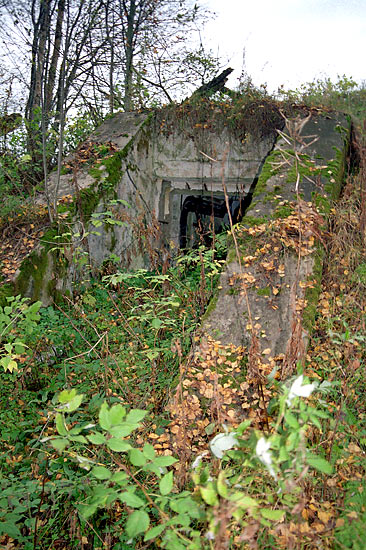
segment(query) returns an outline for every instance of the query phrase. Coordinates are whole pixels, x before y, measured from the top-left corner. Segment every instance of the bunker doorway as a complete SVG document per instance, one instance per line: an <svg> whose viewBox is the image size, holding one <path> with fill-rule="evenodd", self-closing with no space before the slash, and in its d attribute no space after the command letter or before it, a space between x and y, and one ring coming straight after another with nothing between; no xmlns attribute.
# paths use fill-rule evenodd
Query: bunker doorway
<svg viewBox="0 0 366 550"><path fill-rule="evenodd" d="M226 203L224 195L218 196L189 195L185 199L181 207L179 235L180 249L193 248L201 244L210 244L213 233L218 234L226 228L230 226ZM229 196L229 208L233 223L237 223L243 217L244 211L244 199L236 195Z"/></svg>

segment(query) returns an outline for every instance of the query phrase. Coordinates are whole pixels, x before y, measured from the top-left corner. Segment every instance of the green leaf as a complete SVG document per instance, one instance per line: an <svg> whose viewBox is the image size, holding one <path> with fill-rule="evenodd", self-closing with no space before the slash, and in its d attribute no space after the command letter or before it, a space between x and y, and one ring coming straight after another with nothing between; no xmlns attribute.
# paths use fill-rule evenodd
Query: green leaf
<svg viewBox="0 0 366 550"><path fill-rule="evenodd" d="M84 436L80 435L76 435L74 436L69 438L71 441L85 444L87 443L87 439Z"/></svg>
<svg viewBox="0 0 366 550"><path fill-rule="evenodd" d="M316 416L312 415L310 415L310 419L313 424L314 424L321 432L322 428L321 424L319 420Z"/></svg>
<svg viewBox="0 0 366 550"><path fill-rule="evenodd" d="M148 529L150 522L148 514L146 512L139 510L135 510L128 518L126 524L126 530L128 537L133 538L140 534L144 532Z"/></svg>
<svg viewBox="0 0 366 550"><path fill-rule="evenodd" d="M104 435L99 432L94 432L87 436L87 438L92 444L99 445L104 444L106 441L106 439Z"/></svg>
<svg viewBox="0 0 366 550"><path fill-rule="evenodd" d="M152 327L155 329L159 329L163 323L160 319L156 318L154 318L151 322Z"/></svg>
<svg viewBox="0 0 366 550"><path fill-rule="evenodd" d="M108 430L111 435L115 437L126 437L130 435L138 426L137 424L129 424L125 422L124 423L116 426L113 426Z"/></svg>
<svg viewBox="0 0 366 550"><path fill-rule="evenodd" d="M236 503L242 508L246 509L256 507L260 504L256 501L256 500L242 493L237 492L239 493L235 493L227 499Z"/></svg>
<svg viewBox="0 0 366 550"><path fill-rule="evenodd" d="M185 498L180 498L170 499L169 504L170 508L175 512L179 514L187 514L193 518L200 518L200 512L197 503L189 496Z"/></svg>
<svg viewBox="0 0 366 550"><path fill-rule="evenodd" d="M24 353L25 349L25 348L29 347L24 344L24 343L17 341L18 342L14 342L14 350L16 354L20 354Z"/></svg>
<svg viewBox="0 0 366 550"><path fill-rule="evenodd" d="M126 422L132 424L137 424L141 421L143 420L147 413L147 411L145 411L137 409L132 409L128 414L126 418Z"/></svg>
<svg viewBox="0 0 366 550"><path fill-rule="evenodd" d="M212 484L211 484L206 487L200 487L200 489L201 495L203 499L208 505L213 506L218 504L218 501L217 494Z"/></svg>
<svg viewBox="0 0 366 550"><path fill-rule="evenodd" d="M299 424L296 418L291 412L287 411L285 414L285 420L291 428L298 429L300 428Z"/></svg>
<svg viewBox="0 0 366 550"><path fill-rule="evenodd" d="M59 402L63 404L67 403L74 398L77 394L76 388L71 390L64 390L59 394L58 398Z"/></svg>
<svg viewBox="0 0 366 550"><path fill-rule="evenodd" d="M166 467L171 465L177 462L177 459L176 459L169 455L165 456L157 456L154 460L154 464L159 467Z"/></svg>
<svg viewBox="0 0 366 550"><path fill-rule="evenodd" d="M101 480L105 480L110 479L112 474L111 473L108 469L102 466L96 466L92 468L91 472L97 479Z"/></svg>
<svg viewBox="0 0 366 550"><path fill-rule="evenodd" d="M112 426L118 425L122 423L124 418L126 414L126 410L121 404L117 404L113 406L112 406L110 410L109 411L109 420Z"/></svg>
<svg viewBox="0 0 366 550"><path fill-rule="evenodd" d="M218 492L221 497L226 498L228 493L227 482L226 484L225 473L222 471L221 471L218 476L217 483L217 488Z"/></svg>
<svg viewBox="0 0 366 550"><path fill-rule="evenodd" d="M156 455L154 447L150 444L148 443L144 445L143 449L143 453L145 457L149 460L154 460Z"/></svg>
<svg viewBox="0 0 366 550"><path fill-rule="evenodd" d="M131 463L135 466L144 466L147 462L146 458L142 452L138 449L132 448L129 453L129 458Z"/></svg>
<svg viewBox="0 0 366 550"><path fill-rule="evenodd" d="M58 438L51 440L51 444L57 451L61 452L65 449L68 444L69 443L67 439L63 438Z"/></svg>
<svg viewBox="0 0 366 550"><path fill-rule="evenodd" d="M103 402L100 409L99 414L99 423L102 428L106 430L110 430L111 424L109 416L109 410L108 406L106 402Z"/></svg>
<svg viewBox="0 0 366 550"><path fill-rule="evenodd" d="M0 522L0 533L8 535L10 537L15 539L21 536L21 534L19 528L15 523L5 522Z"/></svg>
<svg viewBox="0 0 366 550"><path fill-rule="evenodd" d="M162 478L159 483L159 485L160 493L165 496L169 494L172 490L173 486L173 471L171 471L162 477Z"/></svg>
<svg viewBox="0 0 366 550"><path fill-rule="evenodd" d="M162 524L154 527L147 532L144 537L144 541L148 541L158 536L163 532L166 527L166 525Z"/></svg>
<svg viewBox="0 0 366 550"><path fill-rule="evenodd" d="M142 499L132 492L127 491L119 494L119 499L127 505L133 508L139 508L145 505L145 503Z"/></svg>
<svg viewBox="0 0 366 550"><path fill-rule="evenodd" d="M2 358L1 357L0 363L4 368L5 371L8 370L11 372L12 372L15 370L17 370L17 365L16 361L13 360L11 356L6 356Z"/></svg>
<svg viewBox="0 0 366 550"><path fill-rule="evenodd" d="M307 461L310 466L325 474L331 475L333 471L333 468L329 462L325 459L316 455L308 454L307 457Z"/></svg>
<svg viewBox="0 0 366 550"><path fill-rule="evenodd" d="M209 425L205 427L205 431L207 435L212 435L212 434L216 428L216 423L210 423Z"/></svg>
<svg viewBox="0 0 366 550"><path fill-rule="evenodd" d="M313 414L319 417L320 418L324 419L328 419L330 415L326 412L321 410L316 409L312 409L311 412L311 414Z"/></svg>
<svg viewBox="0 0 366 550"><path fill-rule="evenodd" d="M238 434L242 435L247 429L251 424L252 421L250 420L245 420L238 426L237 430Z"/></svg>
<svg viewBox="0 0 366 550"><path fill-rule="evenodd" d="M131 449L131 445L127 442L123 440L116 438L112 438L108 440L107 441L107 445L112 451L119 452L125 452L130 450Z"/></svg>
<svg viewBox="0 0 366 550"><path fill-rule="evenodd" d="M279 458L282 463L290 458L289 454L284 446L281 446L279 452Z"/></svg>
<svg viewBox="0 0 366 550"><path fill-rule="evenodd" d="M66 406L67 412L72 412L78 409L82 401L84 396L83 394L78 394L80 395L77 395L66 403Z"/></svg>
<svg viewBox="0 0 366 550"><path fill-rule="evenodd" d="M273 510L264 508L260 509L260 511L263 518L274 521L278 521L282 519L286 511L282 510Z"/></svg>
<svg viewBox="0 0 366 550"><path fill-rule="evenodd" d="M112 481L122 486L126 484L126 480L128 479L128 476L126 472L122 471L118 471L112 475L111 480Z"/></svg>
<svg viewBox="0 0 366 550"><path fill-rule="evenodd" d="M96 512L98 508L98 504L87 505L83 504L79 504L78 509L81 516L85 519L88 519Z"/></svg>

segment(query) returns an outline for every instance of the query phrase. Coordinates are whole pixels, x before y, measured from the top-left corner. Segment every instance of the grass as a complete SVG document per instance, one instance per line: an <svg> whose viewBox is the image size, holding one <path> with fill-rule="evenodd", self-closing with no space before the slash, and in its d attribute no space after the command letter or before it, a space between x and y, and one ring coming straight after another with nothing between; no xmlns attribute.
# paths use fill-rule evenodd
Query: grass
<svg viewBox="0 0 366 550"><path fill-rule="evenodd" d="M149 419L145 426L162 435L170 421L166 409L171 391L179 374L180 359L174 349L179 344L180 354L187 355L203 307L202 298L211 296L202 287L201 266L192 253L191 258L184 259L164 277L157 273L141 271L109 286L107 281L96 280L88 289L81 289L74 301L66 300L62 305L44 308L37 328L26 343L32 351L20 359L22 367L18 374L0 373L1 386L0 401L1 438L3 451L0 461L0 485L3 490L3 497L0 501L0 543L13 540L16 548L34 548L34 536L38 537L37 548L79 548L82 532L90 539L104 537L111 526L103 515L96 517L88 527L82 523L74 533L72 525L73 510L81 494L79 487L84 474L71 461L53 453L41 442L43 438L53 434L54 428L48 414L54 405L55 396L65 388L72 387L83 393L88 404L82 410L83 422L95 422L101 404L106 397L110 403L122 402L134 407L148 409ZM216 267L211 260L205 267L208 278L206 282L210 288L210 265Z"/></svg>

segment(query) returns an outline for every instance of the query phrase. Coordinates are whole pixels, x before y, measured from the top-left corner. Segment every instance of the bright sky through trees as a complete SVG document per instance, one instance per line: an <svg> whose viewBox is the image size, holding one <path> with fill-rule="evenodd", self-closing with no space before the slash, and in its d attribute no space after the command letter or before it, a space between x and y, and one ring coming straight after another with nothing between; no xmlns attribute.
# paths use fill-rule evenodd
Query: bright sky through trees
<svg viewBox="0 0 366 550"><path fill-rule="evenodd" d="M243 49L245 48L246 69L256 85L267 82L270 90L275 89L283 83L286 87L295 87L302 83L327 76L334 80L339 75L345 74L359 82L366 79L364 56L366 49L366 0L205 0L205 6L217 14L216 20L208 23L202 36L205 46L213 49L220 57L229 59L229 63L235 70L229 84L236 85L242 67Z"/></svg>

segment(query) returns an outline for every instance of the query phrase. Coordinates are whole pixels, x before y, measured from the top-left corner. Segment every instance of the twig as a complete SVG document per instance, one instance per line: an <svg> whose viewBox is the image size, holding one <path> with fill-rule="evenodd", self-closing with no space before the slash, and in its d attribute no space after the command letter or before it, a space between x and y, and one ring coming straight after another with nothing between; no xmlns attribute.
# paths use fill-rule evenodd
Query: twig
<svg viewBox="0 0 366 550"><path fill-rule="evenodd" d="M33 550L37 550L37 546L38 524L38 520L41 508L43 503L45 492L45 486L47 474L48 461L48 457L46 458L45 469L44 474L42 480L42 486L40 498L36 514L35 515L34 537L33 538Z"/></svg>
<svg viewBox="0 0 366 550"><path fill-rule="evenodd" d="M90 349L86 351L76 355L69 358L65 359L65 362L68 361L90 354L107 334L107 332L106 332L102 334L102 335L99 339Z"/></svg>

